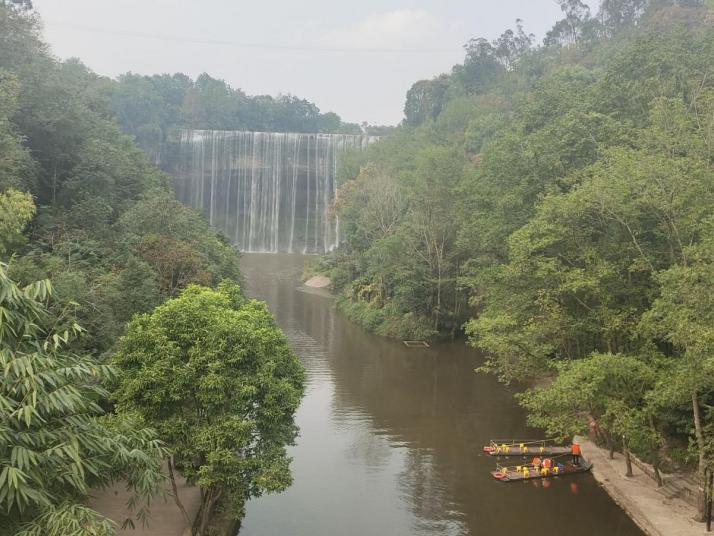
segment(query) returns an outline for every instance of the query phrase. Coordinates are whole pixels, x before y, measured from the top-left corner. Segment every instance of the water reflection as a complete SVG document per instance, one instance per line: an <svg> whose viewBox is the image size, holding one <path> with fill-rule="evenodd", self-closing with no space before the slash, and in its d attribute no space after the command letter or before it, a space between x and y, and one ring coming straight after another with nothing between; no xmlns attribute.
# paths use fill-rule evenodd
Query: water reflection
<svg viewBox="0 0 714 536"><path fill-rule="evenodd" d="M307 393L296 416L302 434L292 450L295 484L283 494L265 497L249 502L242 535L412 535L547 535L575 532L580 536L637 536L642 533L588 476L553 480L542 486L539 481L505 484L493 481L488 474L495 462L479 450L490 437L532 435L537 432L525 429L523 412L514 404L512 392L489 377L472 373L480 363L479 356L461 344L440 345L429 349L406 349L401 343L371 336L342 318L323 294L299 290L303 258L285 255L246 255L242 263L249 295L266 300L307 369Z"/></svg>

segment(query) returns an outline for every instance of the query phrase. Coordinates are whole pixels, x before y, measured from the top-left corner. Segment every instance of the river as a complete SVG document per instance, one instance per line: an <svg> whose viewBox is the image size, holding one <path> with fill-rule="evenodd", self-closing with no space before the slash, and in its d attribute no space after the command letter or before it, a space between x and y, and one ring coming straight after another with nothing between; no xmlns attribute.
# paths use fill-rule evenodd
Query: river
<svg viewBox="0 0 714 536"><path fill-rule="evenodd" d="M482 358L462 343L436 345L428 349L408 349L402 343L370 335L340 316L327 293L303 289L300 281L305 258L298 255L245 254L241 261L248 296L266 301L307 370L306 393L295 417L301 433L291 452L294 484L282 494L268 495L248 502L240 536L290 536L453 535L524 536L566 535L587 536L639 536L643 534L588 474L541 481L502 483L493 480L489 474L496 462L480 449L492 437L538 437L538 431L526 428L524 414L513 399L514 391L486 375L473 373Z"/></svg>

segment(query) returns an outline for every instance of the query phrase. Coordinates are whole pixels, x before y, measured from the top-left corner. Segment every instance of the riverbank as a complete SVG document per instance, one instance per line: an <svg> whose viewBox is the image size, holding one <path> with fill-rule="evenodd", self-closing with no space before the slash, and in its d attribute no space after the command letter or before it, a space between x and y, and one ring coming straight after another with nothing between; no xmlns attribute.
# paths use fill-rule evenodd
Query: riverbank
<svg viewBox="0 0 714 536"><path fill-rule="evenodd" d="M147 527L142 526L141 521L134 519L135 528L117 529L117 536L189 536L192 523L185 519L171 495L171 487L168 481L164 485L165 498L157 497L152 502ZM125 519L129 517L130 513L126 505L131 496L127 491L124 483L118 483L113 486L102 490L94 490L90 503L91 507L115 522L120 527ZM191 521L195 518L201 500L199 487L187 485L184 479L179 477L177 481L178 494L184 506Z"/></svg>
<svg viewBox="0 0 714 536"><path fill-rule="evenodd" d="M593 462L592 474L608 493L628 514L639 527L649 536L700 536L713 533L707 533L705 524L694 521L696 509L678 497L668 497L658 489L655 482L639 468L633 465L633 477L627 477L624 457L616 452L614 459L610 460L608 451L600 448L586 438L578 438L584 458Z"/></svg>

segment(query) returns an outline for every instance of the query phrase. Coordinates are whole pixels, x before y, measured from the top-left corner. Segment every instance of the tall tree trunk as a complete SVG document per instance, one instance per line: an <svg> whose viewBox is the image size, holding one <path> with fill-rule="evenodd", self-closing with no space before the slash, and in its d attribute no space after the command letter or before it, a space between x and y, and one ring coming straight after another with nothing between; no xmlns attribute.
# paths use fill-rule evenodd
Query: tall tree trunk
<svg viewBox="0 0 714 536"><path fill-rule="evenodd" d="M695 428L695 434L698 450L698 469L697 473L698 477L697 502L697 519L701 521L705 519L706 511L706 502L704 498L704 479L706 468L706 464L705 451L706 445L703 432L700 407L698 400L698 394L696 390L692 392L692 403L693 417Z"/></svg>
<svg viewBox="0 0 714 536"><path fill-rule="evenodd" d="M653 469L656 482L658 487L662 487L663 483L661 475L659 469L659 455L655 454L653 458Z"/></svg>
<svg viewBox="0 0 714 536"><path fill-rule="evenodd" d="M706 447L703 431L700 408L698 400L698 394L695 390L692 394L692 401L693 417L695 428L695 433L698 450L698 475L701 481L703 481L704 474L706 467L705 449Z"/></svg>
<svg viewBox="0 0 714 536"><path fill-rule="evenodd" d="M436 301L436 306L434 312L434 329L438 332L440 320L441 300L442 273L441 272L441 260L439 251L437 246L435 245L436 264L437 276Z"/></svg>
<svg viewBox="0 0 714 536"><path fill-rule="evenodd" d="M607 446L609 454L609 459L613 460L614 458L614 454L616 446L614 441L610 432L608 431L606 435Z"/></svg>
<svg viewBox="0 0 714 536"><path fill-rule="evenodd" d="M633 476L631 456L624 436L623 434L623 450L625 458L626 468L626 474L625 476L629 477Z"/></svg>
<svg viewBox="0 0 714 536"><path fill-rule="evenodd" d="M654 476L658 487L661 487L663 484L660 472L659 471L659 448L655 447L653 454L653 460L652 464L653 466ZM657 429L655 423L654 417L650 412L649 417L649 421L651 429L654 433L657 433Z"/></svg>
<svg viewBox="0 0 714 536"><path fill-rule="evenodd" d="M206 489L204 494L202 496L202 501L196 518L193 527L193 536L205 536L212 513L221 495L221 491L213 487L211 487Z"/></svg>
<svg viewBox="0 0 714 536"><path fill-rule="evenodd" d="M710 469L707 469L705 476L705 499L705 516L706 526L707 532L711 531L712 517L712 513L713 501L712 494L714 490L714 475Z"/></svg>
<svg viewBox="0 0 714 536"><path fill-rule="evenodd" d="M52 187L52 203L53 209L56 205L56 201L57 181L57 165L55 161L53 168Z"/></svg>
<svg viewBox="0 0 714 536"><path fill-rule="evenodd" d="M459 298L459 284L460 264L458 260L456 262L456 269L454 275L454 307L453 312L452 331L451 335L452 341L455 340L455 336L457 329L460 307Z"/></svg>
<svg viewBox="0 0 714 536"><path fill-rule="evenodd" d="M436 306L435 325L435 331L439 329L440 318L441 302L441 269L439 265L438 271L437 292Z"/></svg>
<svg viewBox="0 0 714 536"><path fill-rule="evenodd" d="M174 471L174 458L172 455L168 460L168 470L172 488L173 494L174 499L177 506L182 513L186 521L190 524L190 519L180 499L177 488Z"/></svg>

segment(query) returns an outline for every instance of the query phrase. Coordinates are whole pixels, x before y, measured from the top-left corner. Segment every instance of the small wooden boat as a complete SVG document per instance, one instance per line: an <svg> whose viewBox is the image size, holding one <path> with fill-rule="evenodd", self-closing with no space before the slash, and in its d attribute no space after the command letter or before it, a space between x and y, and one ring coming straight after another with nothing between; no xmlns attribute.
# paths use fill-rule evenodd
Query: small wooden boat
<svg viewBox="0 0 714 536"><path fill-rule="evenodd" d="M576 465L569 461L566 463L559 463L551 469L545 470L539 467L530 464L519 466L503 466L497 465L497 470L490 472L494 479L505 482L546 478L583 473L589 471L593 464L585 460L581 459L580 463Z"/></svg>
<svg viewBox="0 0 714 536"><path fill-rule="evenodd" d="M427 341L419 340L403 340L404 345L409 348L429 348L430 346Z"/></svg>
<svg viewBox="0 0 714 536"><path fill-rule="evenodd" d="M509 439L507 440L490 440L489 445L483 447L483 451L492 456L530 456L534 455L545 456L557 456L571 453L571 447L561 446L550 440L519 440Z"/></svg>

